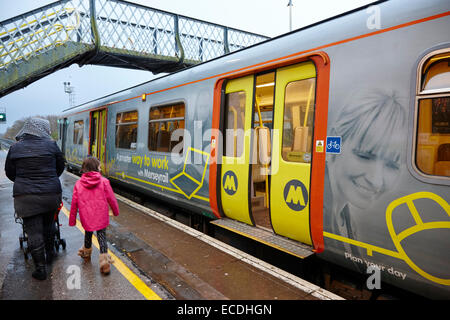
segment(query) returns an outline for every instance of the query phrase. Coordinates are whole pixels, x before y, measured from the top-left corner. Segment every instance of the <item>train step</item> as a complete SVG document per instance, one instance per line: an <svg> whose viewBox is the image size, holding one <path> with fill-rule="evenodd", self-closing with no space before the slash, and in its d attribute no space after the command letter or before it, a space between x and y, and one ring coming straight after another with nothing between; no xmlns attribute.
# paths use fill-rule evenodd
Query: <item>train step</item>
<svg viewBox="0 0 450 320"><path fill-rule="evenodd" d="M314 254L312 247L289 239L275 234L269 230L248 225L244 223L228 218L222 218L209 222L215 225L226 229L257 241L303 259Z"/></svg>

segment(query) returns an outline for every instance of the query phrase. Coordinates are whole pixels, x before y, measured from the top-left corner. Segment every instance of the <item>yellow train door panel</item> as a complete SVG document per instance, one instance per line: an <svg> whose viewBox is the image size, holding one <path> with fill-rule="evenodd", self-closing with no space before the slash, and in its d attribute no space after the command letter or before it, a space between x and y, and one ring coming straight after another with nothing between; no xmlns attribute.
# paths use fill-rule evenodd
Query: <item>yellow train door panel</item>
<svg viewBox="0 0 450 320"><path fill-rule="evenodd" d="M223 153L221 167L221 203L224 214L228 217L248 224L253 225L249 212L249 182L250 134L244 133L250 133L253 95L253 76L247 76L242 78L231 80L227 83L225 91L226 95L225 100L223 140Z"/></svg>
<svg viewBox="0 0 450 320"><path fill-rule="evenodd" d="M91 125L90 134L90 154L95 157L97 157L98 151L97 153L98 141L98 131L99 115L99 111L95 111L91 113L91 122L90 127Z"/></svg>
<svg viewBox="0 0 450 320"><path fill-rule="evenodd" d="M105 152L106 142L106 109L101 109L103 110L93 111L91 114L90 144L90 154L95 157L99 159L102 165L102 171L104 171Z"/></svg>
<svg viewBox="0 0 450 320"><path fill-rule="evenodd" d="M99 116L100 122L99 121L98 149L98 158L101 162L103 171L104 169L103 167L106 160L105 154L106 142L106 120L107 122L106 115L106 109L104 109L99 111Z"/></svg>
<svg viewBox="0 0 450 320"><path fill-rule="evenodd" d="M275 99L273 131L273 146L271 171L270 206L271 222L275 233L311 245L309 200L310 196L310 181L312 152L311 148L313 134L315 91L315 82L316 72L313 63L307 62L278 69L276 75Z"/></svg>

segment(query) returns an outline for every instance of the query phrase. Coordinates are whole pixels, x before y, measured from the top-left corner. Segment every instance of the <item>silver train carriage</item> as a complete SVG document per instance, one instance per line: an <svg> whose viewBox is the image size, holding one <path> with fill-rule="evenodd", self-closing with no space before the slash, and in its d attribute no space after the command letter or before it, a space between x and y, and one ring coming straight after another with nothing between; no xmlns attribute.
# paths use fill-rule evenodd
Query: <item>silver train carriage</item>
<svg viewBox="0 0 450 320"><path fill-rule="evenodd" d="M60 117L60 144L70 167L79 168L84 158L90 154L101 159L103 174L109 178L188 207L198 213L217 220L266 232L275 238L288 239L303 246L308 253L364 274L368 267L377 267L383 281L430 298L450 298L450 6L448 0L379 2L292 32L256 45L64 111Z"/></svg>

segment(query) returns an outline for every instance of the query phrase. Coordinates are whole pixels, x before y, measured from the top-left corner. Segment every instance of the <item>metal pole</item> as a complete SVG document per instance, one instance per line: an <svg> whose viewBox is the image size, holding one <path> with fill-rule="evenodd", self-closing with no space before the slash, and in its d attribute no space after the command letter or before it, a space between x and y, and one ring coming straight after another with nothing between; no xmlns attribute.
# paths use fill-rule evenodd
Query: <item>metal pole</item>
<svg viewBox="0 0 450 320"><path fill-rule="evenodd" d="M228 38L228 27L224 27L224 53L226 54L230 52Z"/></svg>
<svg viewBox="0 0 450 320"><path fill-rule="evenodd" d="M292 7L293 5L292 0L289 0L289 2L287 6L289 7L289 31L292 31Z"/></svg>
<svg viewBox="0 0 450 320"><path fill-rule="evenodd" d="M91 29L91 33L94 41L95 47L94 51L96 56L99 51L100 47L100 37L97 24L96 10L95 5L95 0L90 0L90 15Z"/></svg>
<svg viewBox="0 0 450 320"><path fill-rule="evenodd" d="M176 56L178 52L179 54L179 59L178 63L183 63L184 59L184 49L181 42L179 30L179 16L175 14L174 17L174 22L175 42L175 54Z"/></svg>

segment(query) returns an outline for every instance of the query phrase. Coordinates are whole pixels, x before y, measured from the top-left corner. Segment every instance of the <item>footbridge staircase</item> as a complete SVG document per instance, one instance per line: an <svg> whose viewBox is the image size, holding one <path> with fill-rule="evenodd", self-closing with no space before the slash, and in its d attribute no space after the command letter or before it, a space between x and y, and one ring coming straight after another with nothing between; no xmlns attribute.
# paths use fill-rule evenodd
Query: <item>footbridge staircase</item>
<svg viewBox="0 0 450 320"><path fill-rule="evenodd" d="M146 70L153 73L172 72L266 40L267 37L183 16L120 0L61 0L4 21L0 22L0 97L19 89L51 73L75 63L81 66L88 64Z"/></svg>

